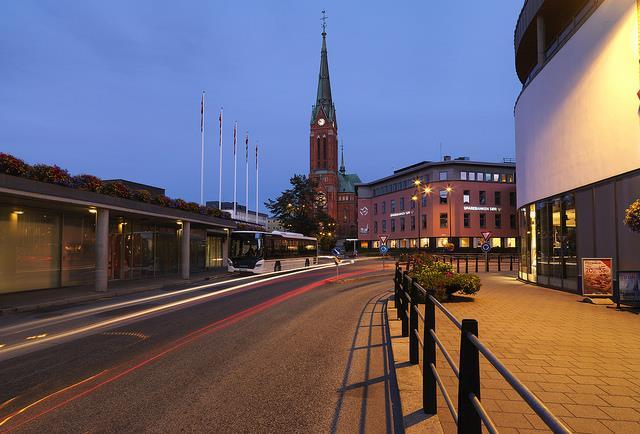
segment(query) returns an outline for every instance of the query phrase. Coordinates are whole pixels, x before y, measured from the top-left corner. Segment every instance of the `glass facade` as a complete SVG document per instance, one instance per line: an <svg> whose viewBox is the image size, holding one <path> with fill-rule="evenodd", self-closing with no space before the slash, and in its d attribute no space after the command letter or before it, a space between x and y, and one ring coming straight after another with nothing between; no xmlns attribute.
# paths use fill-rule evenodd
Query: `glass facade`
<svg viewBox="0 0 640 434"><path fill-rule="evenodd" d="M522 208L519 213L521 249L520 278L548 286L575 291L578 287L577 282L576 217L575 199L573 194L566 194L535 203Z"/></svg>

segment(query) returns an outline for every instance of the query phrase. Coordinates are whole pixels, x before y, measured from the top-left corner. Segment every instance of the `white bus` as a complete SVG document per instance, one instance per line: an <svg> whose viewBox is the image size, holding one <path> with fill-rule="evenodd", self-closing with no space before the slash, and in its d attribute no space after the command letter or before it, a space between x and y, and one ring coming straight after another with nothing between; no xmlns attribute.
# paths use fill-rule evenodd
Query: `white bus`
<svg viewBox="0 0 640 434"><path fill-rule="evenodd" d="M287 270L311 266L318 263L317 238L307 237L301 234L287 232L235 231L230 235L230 246L228 264L228 271L244 271L258 273Z"/></svg>

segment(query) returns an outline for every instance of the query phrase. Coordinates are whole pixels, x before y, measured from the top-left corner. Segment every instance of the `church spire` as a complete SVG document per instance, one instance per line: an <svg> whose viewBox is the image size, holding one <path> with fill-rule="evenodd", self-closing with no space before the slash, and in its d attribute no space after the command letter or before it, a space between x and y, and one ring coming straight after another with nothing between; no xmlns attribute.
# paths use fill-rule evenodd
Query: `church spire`
<svg viewBox="0 0 640 434"><path fill-rule="evenodd" d="M341 163L340 168L339 170L342 175L344 175L346 174L346 170L344 162L344 144L342 139L341 144Z"/></svg>
<svg viewBox="0 0 640 434"><path fill-rule="evenodd" d="M332 99L331 91L326 42L326 21L327 17L323 9L322 24L322 40L321 57L319 77L316 102L313 108L311 123L315 121L320 107L329 121L335 121L335 110Z"/></svg>

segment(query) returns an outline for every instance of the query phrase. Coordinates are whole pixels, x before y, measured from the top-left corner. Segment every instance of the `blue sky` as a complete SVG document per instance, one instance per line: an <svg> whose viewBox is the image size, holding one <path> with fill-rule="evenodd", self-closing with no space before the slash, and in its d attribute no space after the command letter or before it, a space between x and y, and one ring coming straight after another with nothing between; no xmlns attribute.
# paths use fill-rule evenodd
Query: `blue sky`
<svg viewBox="0 0 640 434"><path fill-rule="evenodd" d="M513 105L520 88L513 67L513 30L522 2L466 2L298 1L120 1L25 0L0 3L0 56L0 152L9 152L31 163L57 164L75 173L90 173L105 178L122 178L164 187L170 196L199 201L200 133L200 93L207 91L206 198L218 200L218 157L217 110L224 106L224 200L232 200L232 122L237 119L240 131L260 142L260 203L284 190L292 173L308 173L308 134L311 107L315 99L321 45L320 10L328 10L327 42L333 95L348 170L369 181L417 161L439 159L439 143L445 154L495 162L514 155ZM251 154L250 204L254 204L253 150ZM244 180L239 176L238 197L244 202ZM244 163L240 157L239 172L244 173Z"/></svg>

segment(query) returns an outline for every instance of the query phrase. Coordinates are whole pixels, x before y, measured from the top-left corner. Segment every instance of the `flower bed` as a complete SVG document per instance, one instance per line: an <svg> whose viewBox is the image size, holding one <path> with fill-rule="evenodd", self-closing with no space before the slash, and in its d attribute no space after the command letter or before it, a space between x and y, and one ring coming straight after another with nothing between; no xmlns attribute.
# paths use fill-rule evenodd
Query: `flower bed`
<svg viewBox="0 0 640 434"><path fill-rule="evenodd" d="M411 268L409 274L421 286L426 290L431 292L434 297L440 301L444 301L450 298L453 293L461 293L467 295L474 295L479 291L481 286L480 279L477 275L456 273L449 263L435 261L430 255L413 255L411 258ZM424 303L424 299L420 297L419 303Z"/></svg>
<svg viewBox="0 0 640 434"><path fill-rule="evenodd" d="M0 153L0 173L63 186L136 201L155 204L160 206L173 208L208 216L230 219L230 215L216 208L205 207L193 202L188 202L181 199L172 199L163 195L152 196L148 190L131 190L124 184L120 182L104 182L95 176L86 174L71 176L68 171L55 165L36 164L32 166L9 154Z"/></svg>

